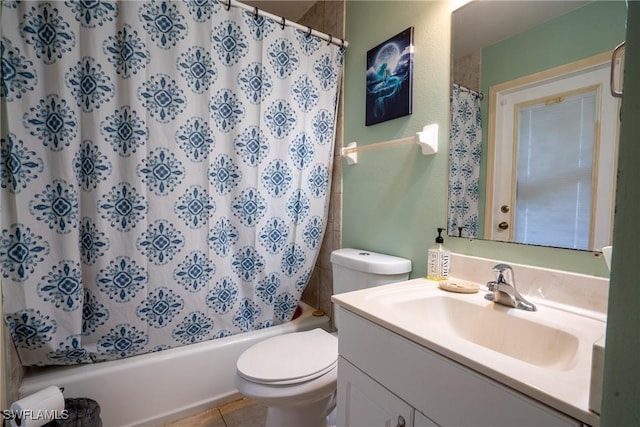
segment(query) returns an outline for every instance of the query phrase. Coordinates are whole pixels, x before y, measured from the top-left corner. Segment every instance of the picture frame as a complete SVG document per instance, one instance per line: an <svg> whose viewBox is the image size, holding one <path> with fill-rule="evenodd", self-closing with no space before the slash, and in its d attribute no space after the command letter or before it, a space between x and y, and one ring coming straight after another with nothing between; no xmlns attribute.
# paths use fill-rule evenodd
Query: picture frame
<svg viewBox="0 0 640 427"><path fill-rule="evenodd" d="M372 125L412 114L412 96L413 62L414 47L413 42L414 27L410 27L371 49L367 53L366 88L366 126Z"/></svg>

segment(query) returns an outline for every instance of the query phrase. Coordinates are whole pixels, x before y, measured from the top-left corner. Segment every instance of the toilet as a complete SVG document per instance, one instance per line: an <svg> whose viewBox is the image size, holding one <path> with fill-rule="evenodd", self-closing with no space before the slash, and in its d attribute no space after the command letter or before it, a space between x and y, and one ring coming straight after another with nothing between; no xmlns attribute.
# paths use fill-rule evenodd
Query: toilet
<svg viewBox="0 0 640 427"><path fill-rule="evenodd" d="M266 427L326 427L327 416L335 406L337 375L338 337L319 328L313 330L286 334L267 339L251 347L241 354L237 362L236 386L241 393L258 403L268 407ZM334 290L336 294L407 280L411 269L411 260L352 248L342 248L331 253ZM334 327L339 328L339 309L335 306Z"/></svg>

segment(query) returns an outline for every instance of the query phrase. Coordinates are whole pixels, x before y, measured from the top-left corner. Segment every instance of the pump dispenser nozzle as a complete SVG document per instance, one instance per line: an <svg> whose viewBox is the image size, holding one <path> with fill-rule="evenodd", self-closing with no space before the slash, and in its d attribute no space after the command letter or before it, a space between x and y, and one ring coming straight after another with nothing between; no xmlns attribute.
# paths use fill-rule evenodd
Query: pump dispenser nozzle
<svg viewBox="0 0 640 427"><path fill-rule="evenodd" d="M427 278L431 280L446 280L449 274L450 252L443 246L444 240L441 233L446 229L437 227L438 235L435 240L436 245L428 250L427 265Z"/></svg>

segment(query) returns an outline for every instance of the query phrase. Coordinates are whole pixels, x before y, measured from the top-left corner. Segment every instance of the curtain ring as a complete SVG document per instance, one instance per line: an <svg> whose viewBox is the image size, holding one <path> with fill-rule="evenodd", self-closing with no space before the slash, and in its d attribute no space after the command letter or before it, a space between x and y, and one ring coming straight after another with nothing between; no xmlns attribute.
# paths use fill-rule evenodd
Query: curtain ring
<svg viewBox="0 0 640 427"><path fill-rule="evenodd" d="M258 18L258 14L259 10L257 6L255 7L254 8L254 19L257 20Z"/></svg>
<svg viewBox="0 0 640 427"><path fill-rule="evenodd" d="M281 23L281 29L284 30L286 22L286 19L283 17L282 16Z"/></svg>
<svg viewBox="0 0 640 427"><path fill-rule="evenodd" d="M230 10L231 6L231 0L227 0L226 9L228 11Z"/></svg>
<svg viewBox="0 0 640 427"><path fill-rule="evenodd" d="M333 37L330 33L329 35L329 40L327 44L328 47L332 42L333 38Z"/></svg>
<svg viewBox="0 0 640 427"><path fill-rule="evenodd" d="M308 30L306 34L306 37L309 37L311 35L312 29L309 25L308 27Z"/></svg>

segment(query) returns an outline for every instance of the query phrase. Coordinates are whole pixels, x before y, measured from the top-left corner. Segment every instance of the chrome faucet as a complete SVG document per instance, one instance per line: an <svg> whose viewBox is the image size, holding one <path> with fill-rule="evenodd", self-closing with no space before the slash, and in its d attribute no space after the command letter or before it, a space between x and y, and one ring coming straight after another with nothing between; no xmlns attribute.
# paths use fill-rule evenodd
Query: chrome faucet
<svg viewBox="0 0 640 427"><path fill-rule="evenodd" d="M507 306L530 311L536 311L536 306L522 297L516 289L515 278L512 268L506 264L498 264L492 268L497 275L497 280L486 283L488 290L492 292L485 295L485 299Z"/></svg>

